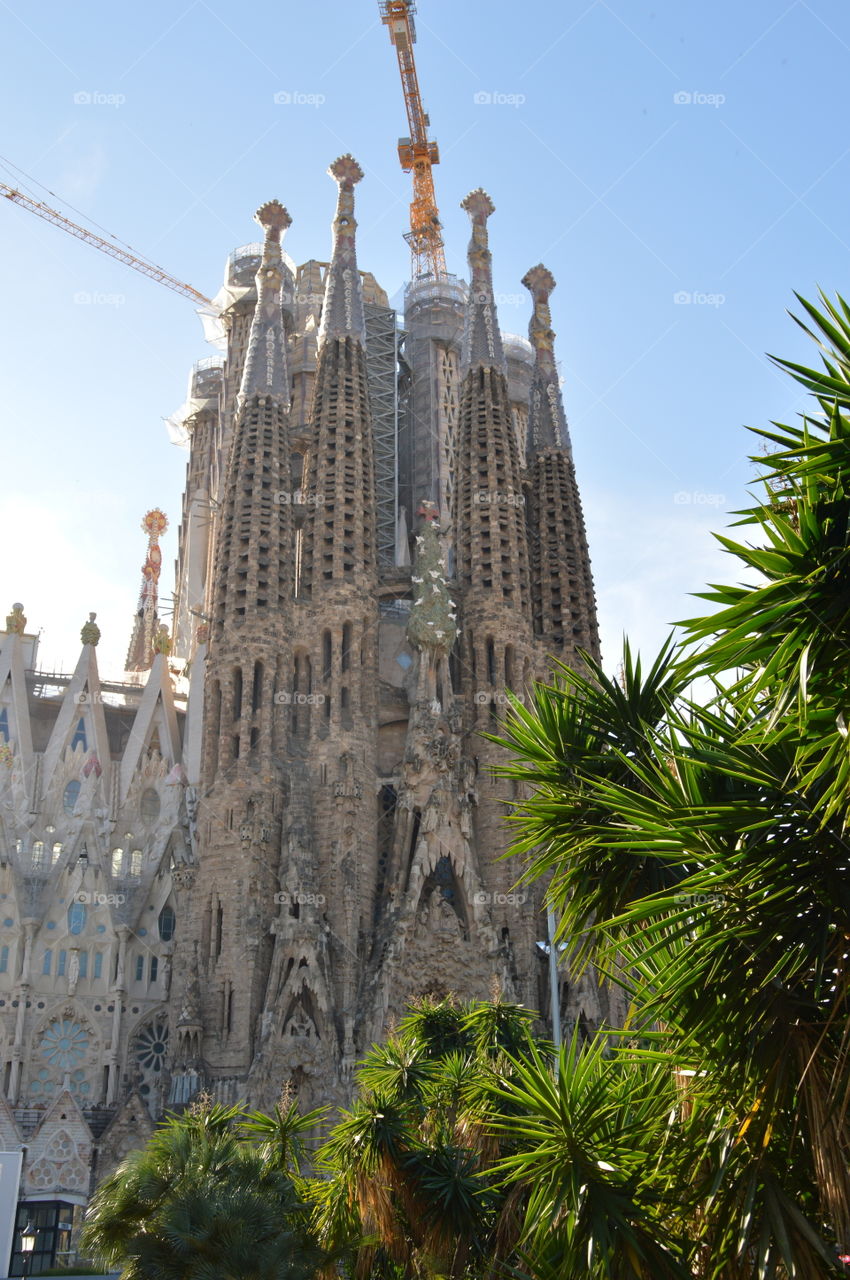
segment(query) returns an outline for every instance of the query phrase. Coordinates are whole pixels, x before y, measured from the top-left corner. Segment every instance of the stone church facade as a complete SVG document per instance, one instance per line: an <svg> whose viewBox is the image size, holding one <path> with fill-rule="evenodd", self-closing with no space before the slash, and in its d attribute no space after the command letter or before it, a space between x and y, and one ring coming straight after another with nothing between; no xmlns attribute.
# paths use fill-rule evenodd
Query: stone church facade
<svg viewBox="0 0 850 1280"><path fill-rule="evenodd" d="M94 1183L146 1137L165 1108L185 1106L198 1091L269 1108L288 1082L307 1106L346 1102L355 1061L423 993L489 998L495 981L505 997L545 1010L547 986L539 889L517 890L504 817L517 793L495 774L500 752L481 735L494 728L510 689L521 697L552 665L599 653L594 598L584 526L555 359L548 301L555 280L542 265L526 273L532 313L528 341L499 332L488 234L493 202L479 189L462 202L471 224L468 285L453 277L412 281L400 318L373 276L357 268L355 198L362 170L346 155L328 170L338 190L330 258L296 265L281 247L291 216L276 200L257 211L263 239L231 254L217 308L221 354L194 367L186 403L172 422L188 451L171 635L156 615L161 512L147 515L148 554L124 679L111 683L98 672L96 615L83 626L80 656L72 675L44 675L21 604L12 607L0 642L0 1142L25 1153L21 1195L61 1259ZM567 1024L616 1016L597 987L562 976L562 1009Z"/></svg>

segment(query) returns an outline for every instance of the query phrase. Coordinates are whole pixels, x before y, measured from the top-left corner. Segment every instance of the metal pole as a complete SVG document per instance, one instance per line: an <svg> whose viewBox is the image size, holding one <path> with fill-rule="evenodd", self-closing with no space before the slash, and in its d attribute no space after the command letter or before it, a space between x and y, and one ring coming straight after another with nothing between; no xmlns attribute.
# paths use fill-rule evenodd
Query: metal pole
<svg viewBox="0 0 850 1280"><path fill-rule="evenodd" d="M547 914L548 930L549 954L550 1002L553 1041L556 1053L560 1050L562 1039L560 1011L560 998L558 974L557 949L555 940L556 924L554 911L550 909Z"/></svg>

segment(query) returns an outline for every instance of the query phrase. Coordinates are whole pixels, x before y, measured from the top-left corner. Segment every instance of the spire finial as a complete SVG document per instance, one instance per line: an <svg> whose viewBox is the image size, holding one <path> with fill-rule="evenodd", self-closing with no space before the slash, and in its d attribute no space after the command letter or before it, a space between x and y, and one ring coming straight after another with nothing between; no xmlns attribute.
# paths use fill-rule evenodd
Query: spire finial
<svg viewBox="0 0 850 1280"><path fill-rule="evenodd" d="M335 159L328 169L328 175L338 183L337 207L333 224L334 242L332 256L325 283L325 297L318 339L320 348L328 337L351 337L365 347L365 324L360 276L357 268L355 234L357 225L354 213L354 186L363 179L363 171L354 157L347 153Z"/></svg>
<svg viewBox="0 0 850 1280"><path fill-rule="evenodd" d="M6 619L6 630L8 634L14 634L23 635L25 631L27 620L23 612L23 604L16 602L12 604L11 612Z"/></svg>
<svg viewBox="0 0 850 1280"><path fill-rule="evenodd" d="M96 646L100 638L101 634L100 630L95 621L97 614L94 612L90 612L88 621L83 626L81 630L81 640L84 645L89 645Z"/></svg>
<svg viewBox="0 0 850 1280"><path fill-rule="evenodd" d="M556 285L553 274L541 263L528 270L521 282L531 292L534 308L528 330L530 340L535 350L535 369L532 383L527 442L528 453L532 455L541 448L552 446L569 448L569 437L554 354L554 333L551 327L550 296Z"/></svg>
<svg viewBox="0 0 850 1280"><path fill-rule="evenodd" d="M556 285L554 278L549 270L541 263L529 269L522 279L522 283L532 295L534 310L529 325L529 338L535 350L537 364L554 363L553 351L555 335L552 331L549 298Z"/></svg>
<svg viewBox="0 0 850 1280"><path fill-rule="evenodd" d="M350 153L345 153L332 162L327 172L339 184L340 188L350 192L355 185L360 182L364 176L363 171L359 164Z"/></svg>
<svg viewBox="0 0 850 1280"><path fill-rule="evenodd" d="M276 200L272 200L263 204L256 212L254 216L255 221L264 228L267 241L280 244L282 235L291 224L292 220L287 209Z"/></svg>
<svg viewBox="0 0 850 1280"><path fill-rule="evenodd" d="M153 644L158 624L158 583L161 571L162 557L159 539L168 527L168 520L162 509L154 508L143 515L140 527L148 537L147 555L142 568L142 583L125 668L129 672L141 672L151 667Z"/></svg>
<svg viewBox="0 0 850 1280"><path fill-rule="evenodd" d="M464 364L468 367L474 364L499 368L504 371L506 366L497 320L492 278L492 257L489 247L487 220L495 211L495 205L487 192L479 188L467 195L460 205L470 216L472 234L468 249L468 260L470 272L470 291L464 347Z"/></svg>
<svg viewBox="0 0 850 1280"><path fill-rule="evenodd" d="M264 243L261 263L256 275L257 301L251 328L240 390L240 405L251 395L270 396L280 401L286 409L289 405L289 383L281 306L281 293L283 280L282 237L292 220L286 208L276 199L263 204L254 215L255 221L264 229Z"/></svg>

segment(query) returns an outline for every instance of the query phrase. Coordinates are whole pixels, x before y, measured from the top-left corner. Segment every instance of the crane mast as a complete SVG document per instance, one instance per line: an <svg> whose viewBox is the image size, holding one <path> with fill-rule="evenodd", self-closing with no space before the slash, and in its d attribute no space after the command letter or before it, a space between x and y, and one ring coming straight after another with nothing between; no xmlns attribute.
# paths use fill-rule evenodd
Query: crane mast
<svg viewBox="0 0 850 1280"><path fill-rule="evenodd" d="M211 300L189 285L177 279L159 267L114 244L93 232L75 223L51 207L32 198L0 181L0 195L51 223L172 290L205 306L212 306Z"/></svg>
<svg viewBox="0 0 850 1280"><path fill-rule="evenodd" d="M439 163L439 150L436 142L428 138L429 118L422 105L413 49L416 37L413 16L415 9L414 0L378 0L383 23L389 28L390 39L396 50L404 95L410 135L399 139L398 152L402 170L413 174L413 200L410 207L410 231L404 236L411 249L411 270L413 281L431 275L436 279L447 275L443 241L433 181L432 165Z"/></svg>

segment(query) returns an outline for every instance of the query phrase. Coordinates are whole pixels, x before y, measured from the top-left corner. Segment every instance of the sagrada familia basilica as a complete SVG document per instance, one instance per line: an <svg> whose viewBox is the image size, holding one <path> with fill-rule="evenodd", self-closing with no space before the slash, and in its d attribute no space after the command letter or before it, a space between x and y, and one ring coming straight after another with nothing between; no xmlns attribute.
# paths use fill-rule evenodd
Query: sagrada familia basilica
<svg viewBox="0 0 850 1280"><path fill-rule="evenodd" d="M330 260L295 264L281 247L291 214L275 200L255 213L263 238L232 253L218 298L227 352L196 364L177 424L188 451L171 634L157 616L163 513L145 516L148 553L125 673L118 683L100 676L96 614L82 626L82 646L72 675L42 674L22 604L12 605L0 645L0 1147L25 1151L21 1196L59 1257L95 1183L150 1134L158 1116L199 1094L270 1108L287 1082L306 1106L346 1104L357 1059L423 993L488 999L496 981L505 998L547 1009L546 925L538 888L517 889L505 816L518 793L494 771L502 755L487 739L513 690L520 698L559 661L598 651L593 584L549 317L553 275L541 264L528 270L529 340L499 332L488 235L493 203L480 188L462 202L471 224L468 284L452 276L410 282L402 318L356 257L357 161L344 154L329 167L337 191ZM597 985L561 974L561 1002L566 1024L615 1016Z"/></svg>

